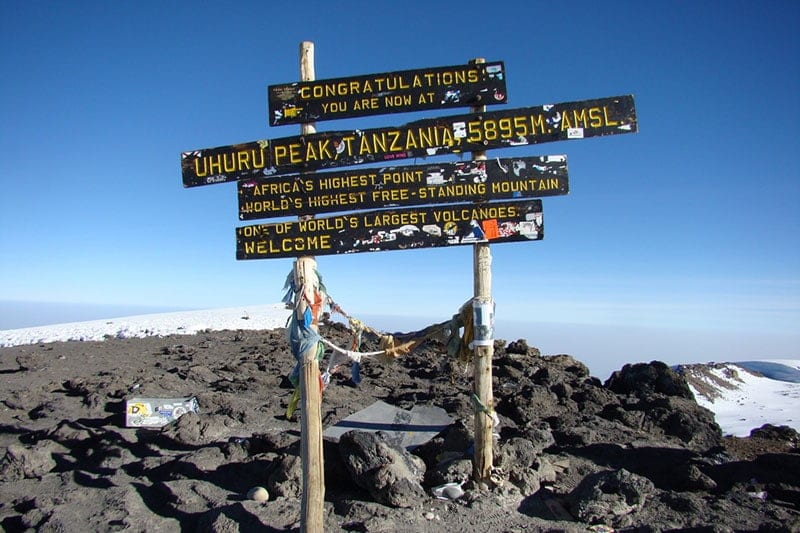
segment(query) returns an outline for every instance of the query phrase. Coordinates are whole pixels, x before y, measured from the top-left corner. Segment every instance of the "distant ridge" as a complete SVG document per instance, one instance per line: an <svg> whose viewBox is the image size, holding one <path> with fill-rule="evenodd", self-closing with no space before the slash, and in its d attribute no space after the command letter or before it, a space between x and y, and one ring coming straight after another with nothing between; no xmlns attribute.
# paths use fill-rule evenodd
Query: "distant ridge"
<svg viewBox="0 0 800 533"><path fill-rule="evenodd" d="M760 374L770 379L795 383L800 383L800 369L788 366L784 364L771 361L743 361L741 362L736 362L735 365L742 367L751 372Z"/></svg>

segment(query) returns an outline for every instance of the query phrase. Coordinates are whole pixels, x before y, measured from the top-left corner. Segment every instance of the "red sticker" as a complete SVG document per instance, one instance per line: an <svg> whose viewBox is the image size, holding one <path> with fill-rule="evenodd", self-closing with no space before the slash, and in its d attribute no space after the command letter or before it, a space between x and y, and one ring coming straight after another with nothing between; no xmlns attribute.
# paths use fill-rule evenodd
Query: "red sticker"
<svg viewBox="0 0 800 533"><path fill-rule="evenodd" d="M485 235L488 240L496 239L500 236L499 233L498 223L496 219L490 219L482 221L482 228Z"/></svg>

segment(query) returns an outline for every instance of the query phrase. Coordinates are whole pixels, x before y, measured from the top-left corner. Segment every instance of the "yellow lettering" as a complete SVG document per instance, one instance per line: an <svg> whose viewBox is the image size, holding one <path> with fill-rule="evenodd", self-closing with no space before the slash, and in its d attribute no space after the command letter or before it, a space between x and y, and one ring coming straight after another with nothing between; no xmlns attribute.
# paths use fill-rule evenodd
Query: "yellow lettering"
<svg viewBox="0 0 800 533"><path fill-rule="evenodd" d="M310 142L306 144L306 152L305 157L306 161L309 161L318 159L318 156L314 149L314 144Z"/></svg>
<svg viewBox="0 0 800 533"><path fill-rule="evenodd" d="M376 190L372 191L372 201L375 202L379 201L382 202L395 202L409 199L409 191L406 189L400 189L388 190L384 189L382 190Z"/></svg>
<svg viewBox="0 0 800 533"><path fill-rule="evenodd" d="M386 172L381 174L382 182L384 184L390 183L395 184L417 183L422 181L422 170L415 170L417 171Z"/></svg>
<svg viewBox="0 0 800 533"><path fill-rule="evenodd" d="M384 106L388 108L391 107L410 106L412 102L412 96L407 94L405 95L390 95L384 97Z"/></svg>
<svg viewBox="0 0 800 533"><path fill-rule="evenodd" d="M237 159L238 157L237 165L240 170L246 169L250 169L249 157L249 153L245 151L237 152Z"/></svg>
<svg viewBox="0 0 800 533"><path fill-rule="evenodd" d="M544 116L541 114L535 116L531 115L530 117L531 127L531 134L535 135L538 133L544 134L548 132L545 122ZM537 133L537 126L540 129Z"/></svg>
<svg viewBox="0 0 800 533"><path fill-rule="evenodd" d="M619 121L615 121L609 120L608 115L608 111L607 106L603 106L603 113L606 127L607 126L615 126L619 125Z"/></svg>
<svg viewBox="0 0 800 533"><path fill-rule="evenodd" d="M385 134L377 135L379 134L373 131L372 136L373 147L375 147L375 151L382 153L386 152L386 139Z"/></svg>
<svg viewBox="0 0 800 533"><path fill-rule="evenodd" d="M239 229L239 234L247 238L258 237L262 235L262 225L256 226L246 226Z"/></svg>
<svg viewBox="0 0 800 533"><path fill-rule="evenodd" d="M393 152L399 152L403 151L402 145L397 144L401 136L400 131L394 130L396 131L389 131L388 133L391 138L390 151Z"/></svg>
<svg viewBox="0 0 800 533"><path fill-rule="evenodd" d="M330 139L317 140L318 144L318 152L321 158L329 158L333 157L333 153L330 150Z"/></svg>
<svg viewBox="0 0 800 533"><path fill-rule="evenodd" d="M369 144L368 139L366 136L361 136L359 146L359 154L371 154L372 152L371 148Z"/></svg>
<svg viewBox="0 0 800 533"><path fill-rule="evenodd" d="M320 235L287 237L280 240L279 244L279 248L273 246L272 242L269 243L269 252L274 254L279 253L305 252L310 251L330 249L332 248L330 239L330 235ZM267 250L263 250L257 253L265 255Z"/></svg>
<svg viewBox="0 0 800 533"><path fill-rule="evenodd" d="M405 146L406 150L413 148L418 148L419 146L416 139L415 139L413 130L407 130Z"/></svg>
<svg viewBox="0 0 800 533"><path fill-rule="evenodd" d="M213 174L214 173L222 173L222 169L221 154L216 154L218 155L209 157L209 172ZM216 162L213 160L216 159Z"/></svg>
<svg viewBox="0 0 800 533"><path fill-rule="evenodd" d="M287 147L283 145L274 145L273 155L276 165L283 164L283 159L288 153Z"/></svg>
<svg viewBox="0 0 800 533"><path fill-rule="evenodd" d="M354 106L354 110L379 109L379 101L377 97L372 97L370 98L363 98L359 101L355 101Z"/></svg>
<svg viewBox="0 0 800 533"><path fill-rule="evenodd" d="M466 141L474 143L481 142L482 138L481 124L480 120L476 120L468 122L467 126L467 130L469 135Z"/></svg>
<svg viewBox="0 0 800 533"><path fill-rule="evenodd" d="M590 126L594 128L601 127L603 122L602 123L602 118L600 115L602 109L595 107L589 109Z"/></svg>
<svg viewBox="0 0 800 533"><path fill-rule="evenodd" d="M352 145L352 141L356 138L352 136L347 136L342 138L342 141L346 143L346 148L348 157L353 155ZM338 158L338 151L335 158L335 159ZM334 155L329 152L330 156Z"/></svg>
<svg viewBox="0 0 800 533"><path fill-rule="evenodd" d="M516 216L516 210L514 206L488 206L469 209L468 208L446 211L434 211L434 220L437 222L466 222L474 220L500 219L509 218Z"/></svg>
<svg viewBox="0 0 800 533"><path fill-rule="evenodd" d="M442 134L439 144L441 146L453 146L453 144L460 144L461 140L460 138L456 141L453 136L451 129L442 127L441 129L437 128L436 131Z"/></svg>
<svg viewBox="0 0 800 533"><path fill-rule="evenodd" d="M202 157L204 158L196 158L195 161L195 172L196 176L201 177L205 177L208 173L206 162L206 158ZM204 162L203 163L203 171L201 172L199 165L200 161Z"/></svg>
<svg viewBox="0 0 800 533"><path fill-rule="evenodd" d="M323 102L321 103L324 113L336 113L347 112L348 108L346 100L345 102Z"/></svg>
<svg viewBox="0 0 800 533"><path fill-rule="evenodd" d="M514 130L515 134L519 136L523 136L524 137L528 135L527 122L523 116L516 116L513 118Z"/></svg>
<svg viewBox="0 0 800 533"><path fill-rule="evenodd" d="M203 177L227 173L231 173L260 168L265 167L263 149L219 154L197 158L194 160L195 172L196 177Z"/></svg>
<svg viewBox="0 0 800 533"><path fill-rule="evenodd" d="M419 139L420 145L424 148L435 146L434 145L435 129L428 128L427 130L419 129Z"/></svg>
<svg viewBox="0 0 800 533"><path fill-rule="evenodd" d="M574 127L581 127L588 128L588 122L587 118L586 109L579 110L573 110L573 116L575 124Z"/></svg>
<svg viewBox="0 0 800 533"><path fill-rule="evenodd" d="M254 168L265 168L265 159L264 148L262 148L257 152L255 150L251 150L252 160ZM256 161L256 154L260 155L260 161Z"/></svg>
<svg viewBox="0 0 800 533"><path fill-rule="evenodd" d="M411 224L426 224L427 213L421 212L407 212L403 212L368 214L361 216L362 226L368 228L374 227L397 226ZM351 222L351 228L354 222Z"/></svg>
<svg viewBox="0 0 800 533"><path fill-rule="evenodd" d="M294 164L299 163L303 161L300 155L300 148L301 148L300 144L294 143L290 144L289 148L290 162Z"/></svg>

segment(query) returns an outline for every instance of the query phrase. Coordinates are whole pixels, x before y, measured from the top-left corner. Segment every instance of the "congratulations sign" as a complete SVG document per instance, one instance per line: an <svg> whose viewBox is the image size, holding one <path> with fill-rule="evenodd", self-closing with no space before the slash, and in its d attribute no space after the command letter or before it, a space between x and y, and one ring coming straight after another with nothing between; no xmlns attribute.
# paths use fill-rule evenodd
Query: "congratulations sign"
<svg viewBox="0 0 800 533"><path fill-rule="evenodd" d="M370 115L433 109L506 103L505 70L502 62L432 68L276 85L268 86L270 125L282 125Z"/></svg>

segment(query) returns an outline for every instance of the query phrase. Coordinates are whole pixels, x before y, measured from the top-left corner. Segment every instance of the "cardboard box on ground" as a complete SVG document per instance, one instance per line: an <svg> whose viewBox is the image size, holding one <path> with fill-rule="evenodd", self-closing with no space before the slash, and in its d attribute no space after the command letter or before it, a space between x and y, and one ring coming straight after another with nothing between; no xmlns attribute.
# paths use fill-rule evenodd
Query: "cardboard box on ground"
<svg viewBox="0 0 800 533"><path fill-rule="evenodd" d="M188 412L199 413L199 407L196 397L166 398L154 398L134 397L126 400L126 412L125 423L126 427L161 427L177 419Z"/></svg>

